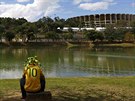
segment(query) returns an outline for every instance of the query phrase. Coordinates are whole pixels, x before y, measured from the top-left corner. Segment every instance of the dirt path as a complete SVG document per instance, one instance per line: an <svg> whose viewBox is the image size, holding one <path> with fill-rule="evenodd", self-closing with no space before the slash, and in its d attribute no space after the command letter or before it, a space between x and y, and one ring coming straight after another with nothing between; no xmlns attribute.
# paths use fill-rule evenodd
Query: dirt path
<svg viewBox="0 0 135 101"><path fill-rule="evenodd" d="M21 101L21 95L20 91L9 91L11 92L7 91L6 90L7 95L5 95L2 97L2 101Z"/></svg>

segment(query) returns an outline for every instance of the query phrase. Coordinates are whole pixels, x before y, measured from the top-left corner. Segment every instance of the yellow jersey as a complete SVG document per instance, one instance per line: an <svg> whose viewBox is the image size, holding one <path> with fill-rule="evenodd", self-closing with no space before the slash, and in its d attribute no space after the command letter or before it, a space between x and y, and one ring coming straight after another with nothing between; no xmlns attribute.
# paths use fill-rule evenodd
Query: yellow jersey
<svg viewBox="0 0 135 101"><path fill-rule="evenodd" d="M29 65L27 68L26 66L24 71L25 81L25 86L24 87L26 91L31 92L36 92L40 90L41 89L40 78L40 77L44 77L43 73L42 72L40 67L39 66Z"/></svg>

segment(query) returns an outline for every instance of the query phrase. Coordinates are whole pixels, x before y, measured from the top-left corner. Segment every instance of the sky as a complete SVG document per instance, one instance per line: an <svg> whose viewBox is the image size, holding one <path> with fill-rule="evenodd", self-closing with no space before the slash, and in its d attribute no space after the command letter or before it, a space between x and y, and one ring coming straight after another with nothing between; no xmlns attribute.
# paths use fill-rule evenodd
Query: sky
<svg viewBox="0 0 135 101"><path fill-rule="evenodd" d="M88 15L94 14L98 14L117 13L131 14L135 14L135 0L0 0L0 17L4 17L19 18L24 18L31 22L37 21L39 19L45 16L47 16L53 18L58 16L65 19L77 16Z"/></svg>

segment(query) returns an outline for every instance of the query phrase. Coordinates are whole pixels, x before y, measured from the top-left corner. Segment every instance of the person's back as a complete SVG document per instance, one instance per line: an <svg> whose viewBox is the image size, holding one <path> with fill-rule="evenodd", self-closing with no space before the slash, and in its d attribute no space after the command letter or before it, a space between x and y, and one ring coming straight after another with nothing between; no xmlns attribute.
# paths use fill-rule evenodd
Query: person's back
<svg viewBox="0 0 135 101"><path fill-rule="evenodd" d="M22 99L25 99L26 97L26 92L32 93L43 92L45 88L45 78L38 63L38 60L33 57L31 57L28 62L26 66L25 64L24 74L23 72L23 78L21 78L20 83L21 90L22 94Z"/></svg>
<svg viewBox="0 0 135 101"><path fill-rule="evenodd" d="M27 92L36 92L40 90L41 88L40 81L40 77L43 76L43 75L39 66L30 65L30 66L26 68L25 73L26 80L25 85L25 87L24 87Z"/></svg>

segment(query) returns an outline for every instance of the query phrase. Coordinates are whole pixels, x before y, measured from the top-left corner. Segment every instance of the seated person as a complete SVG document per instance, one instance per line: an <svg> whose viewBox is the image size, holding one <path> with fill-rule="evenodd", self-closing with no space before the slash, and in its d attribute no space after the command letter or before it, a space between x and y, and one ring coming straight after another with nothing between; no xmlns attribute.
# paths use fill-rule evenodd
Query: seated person
<svg viewBox="0 0 135 101"><path fill-rule="evenodd" d="M34 93L43 92L45 88L45 78L39 65L39 63L37 59L37 57L30 57L29 59L28 57L27 64L26 63L25 67L24 71L23 76L20 81L20 85L22 94L22 99L24 99L24 101L25 101L27 94L26 96L26 92L30 93Z"/></svg>

